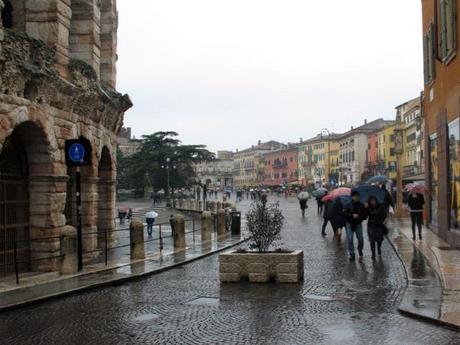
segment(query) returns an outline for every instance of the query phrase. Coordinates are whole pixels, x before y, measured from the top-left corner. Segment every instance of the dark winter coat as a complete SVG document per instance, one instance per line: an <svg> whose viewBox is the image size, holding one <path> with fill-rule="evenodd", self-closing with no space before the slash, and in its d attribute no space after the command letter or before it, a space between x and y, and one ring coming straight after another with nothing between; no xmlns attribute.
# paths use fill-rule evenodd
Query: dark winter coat
<svg viewBox="0 0 460 345"><path fill-rule="evenodd" d="M383 241L385 229L384 221L386 217L386 213L385 209L383 205L377 204L375 207L369 206L367 210L368 214L368 233L370 241L375 241L379 242Z"/></svg>
<svg viewBox="0 0 460 345"><path fill-rule="evenodd" d="M343 212L343 206L340 202L336 201L337 202L330 202L326 203L326 210L325 214L328 218L326 219L330 220L332 226L334 230L341 228L345 226L345 216Z"/></svg>
<svg viewBox="0 0 460 345"><path fill-rule="evenodd" d="M360 201L356 202L352 201L350 204L346 205L343 211L347 224L348 222L351 226L352 230L356 229L357 225L361 224L367 217L367 211L363 204ZM354 215L357 214L359 218L354 218L353 215Z"/></svg>
<svg viewBox="0 0 460 345"><path fill-rule="evenodd" d="M300 200L299 202L301 210L305 210L307 207L307 200Z"/></svg>
<svg viewBox="0 0 460 345"><path fill-rule="evenodd" d="M385 193L384 202L384 206L385 210L387 210L391 207L390 206L394 208L395 206L393 199L389 191L385 188L384 189Z"/></svg>
<svg viewBox="0 0 460 345"><path fill-rule="evenodd" d="M411 193L408 197L408 206L410 207L411 211L423 211L424 206L425 202L424 197L422 194L417 194L417 197L413 197Z"/></svg>

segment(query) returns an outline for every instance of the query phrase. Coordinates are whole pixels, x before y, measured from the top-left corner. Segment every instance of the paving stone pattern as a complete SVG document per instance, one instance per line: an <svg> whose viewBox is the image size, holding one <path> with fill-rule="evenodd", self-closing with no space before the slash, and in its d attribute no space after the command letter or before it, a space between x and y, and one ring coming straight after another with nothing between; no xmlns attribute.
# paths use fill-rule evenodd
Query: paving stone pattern
<svg viewBox="0 0 460 345"><path fill-rule="evenodd" d="M305 250L305 282L298 285L267 284L255 285L246 283L220 284L218 280L218 256L216 255L134 282L50 301L25 308L0 314L0 332L3 344L98 344L305 344L460 344L460 334L453 331L399 315L397 309L406 287L405 270L388 242L384 243L382 259L374 263L370 260L368 243L366 243L364 261L348 262L344 242L339 246L332 239L330 228L326 238L320 237L320 221L312 204L306 219L301 219L296 200L281 201L287 221L282 246ZM239 207L246 208L248 202L243 202Z"/></svg>

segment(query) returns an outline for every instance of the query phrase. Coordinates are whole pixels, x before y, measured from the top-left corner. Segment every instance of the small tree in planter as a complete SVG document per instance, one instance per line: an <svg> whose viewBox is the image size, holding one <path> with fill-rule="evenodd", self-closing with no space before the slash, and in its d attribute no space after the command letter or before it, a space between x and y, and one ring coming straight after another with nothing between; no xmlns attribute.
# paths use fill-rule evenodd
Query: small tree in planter
<svg viewBox="0 0 460 345"><path fill-rule="evenodd" d="M285 219L279 207L279 203L267 205L267 201L264 197L261 201L254 203L252 208L246 215L248 230L251 236L252 242L249 247L255 249L259 252L267 252L273 244L281 239L281 232Z"/></svg>
<svg viewBox="0 0 460 345"><path fill-rule="evenodd" d="M255 251L238 250L232 252L224 253L219 255L219 276L221 282L238 282L241 280L248 280L255 283L264 283L273 280L283 283L298 283L304 278L304 271L303 254L302 250L286 251L280 250L270 251L270 249L276 241L281 240L281 232L285 219L280 209L278 203L267 206L267 202L265 198L260 201L256 202L246 216L248 230L251 236L251 241L250 248Z"/></svg>

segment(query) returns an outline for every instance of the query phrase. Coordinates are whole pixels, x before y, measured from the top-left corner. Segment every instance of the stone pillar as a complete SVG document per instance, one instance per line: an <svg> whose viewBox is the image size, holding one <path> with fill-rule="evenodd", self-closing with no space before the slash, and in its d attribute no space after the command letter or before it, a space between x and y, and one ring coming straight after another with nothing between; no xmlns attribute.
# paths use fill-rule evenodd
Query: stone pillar
<svg viewBox="0 0 460 345"><path fill-rule="evenodd" d="M31 37L43 41L51 48L55 49L56 53L56 68L63 77L68 77L69 51L69 34L70 22L72 14L70 6L71 0L49 0L45 1L29 0L25 0L25 11L26 15L25 28L26 33Z"/></svg>
<svg viewBox="0 0 460 345"><path fill-rule="evenodd" d="M186 245L185 228L185 221L183 216L181 215L176 215L174 218L174 249L176 250L180 250L185 249Z"/></svg>
<svg viewBox="0 0 460 345"><path fill-rule="evenodd" d="M85 176L82 168L81 189L81 212L83 236L82 240L83 246L83 254L86 252L96 250L98 243L97 229L98 219L98 188L99 178L97 177Z"/></svg>
<svg viewBox="0 0 460 345"><path fill-rule="evenodd" d="M97 182L98 188L98 194L97 221L98 243L98 247L101 248L105 245L105 232L107 232L107 240L109 244L115 242L115 233L113 232L115 229L115 221L114 212L116 200L116 180L108 180L102 179Z"/></svg>
<svg viewBox="0 0 460 345"><path fill-rule="evenodd" d="M100 41L101 45L100 60L100 79L112 88L116 88L116 82L117 70L116 66L117 56L117 40L118 18L116 4L116 0L102 0L101 7L101 25L100 32L101 30Z"/></svg>
<svg viewBox="0 0 460 345"><path fill-rule="evenodd" d="M145 259L144 236L144 226L142 222L136 219L133 219L130 224L130 243L131 245L130 250L131 260L140 260Z"/></svg>
<svg viewBox="0 0 460 345"><path fill-rule="evenodd" d="M64 211L65 207L68 176L30 176L29 189L29 208L30 254L32 262L31 269L34 271L55 271L59 270L61 263L61 259L56 259L33 261L37 259L60 255L62 230L66 222Z"/></svg>
<svg viewBox="0 0 460 345"><path fill-rule="evenodd" d="M210 241L212 237L211 235L213 230L213 222L212 215L209 211L205 211L202 213L201 220L201 239L202 243L208 241Z"/></svg>
<svg viewBox="0 0 460 345"><path fill-rule="evenodd" d="M69 226L64 226L62 233L62 253L64 256L61 268L61 274L74 274L78 272L78 260L77 245L78 247L77 238L77 231L75 227Z"/></svg>
<svg viewBox="0 0 460 345"><path fill-rule="evenodd" d="M202 211L203 209L203 203L204 202L200 201L198 203L198 211Z"/></svg>
<svg viewBox="0 0 460 345"><path fill-rule="evenodd" d="M97 0L71 0L72 13L72 17L70 29L70 35L69 39L70 43L70 57L74 59L82 60L91 66L96 73L98 79L100 75L100 58L101 54L100 50L101 46L100 37L100 31L101 17L100 8Z"/></svg>
<svg viewBox="0 0 460 345"><path fill-rule="evenodd" d="M226 215L225 210L221 209L217 211L217 233L218 239L223 239L227 236L226 235L225 219Z"/></svg>

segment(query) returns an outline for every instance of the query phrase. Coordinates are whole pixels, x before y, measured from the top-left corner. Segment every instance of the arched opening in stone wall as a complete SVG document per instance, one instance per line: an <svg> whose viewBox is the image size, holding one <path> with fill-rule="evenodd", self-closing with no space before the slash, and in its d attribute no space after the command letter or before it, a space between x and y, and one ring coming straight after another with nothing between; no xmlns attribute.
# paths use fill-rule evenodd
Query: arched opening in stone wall
<svg viewBox="0 0 460 345"><path fill-rule="evenodd" d="M113 211L115 204L115 188L113 163L109 149L105 146L104 146L101 153L101 157L98 166L98 215L97 213L98 220L97 224L98 230L98 247L100 248L105 245L105 240L109 241L113 234L109 232L113 231L115 226L114 221ZM107 238L105 235L107 231Z"/></svg>
<svg viewBox="0 0 460 345"><path fill-rule="evenodd" d="M13 28L13 9L12 5L9 0L4 0L4 5L5 5L1 13L1 17L3 25L5 28L9 28L9 29Z"/></svg>
<svg viewBox="0 0 460 345"><path fill-rule="evenodd" d="M25 31L25 0L3 0L4 6L1 15L3 25L5 28L18 30Z"/></svg>
<svg viewBox="0 0 460 345"><path fill-rule="evenodd" d="M46 137L42 130L35 123L28 121L17 126L5 141L0 153L0 276L14 272L14 254L15 246L19 270L24 271L31 269L31 250L33 246L30 241L31 237L32 211L36 213L40 207L48 211L46 204L39 195L35 195L31 190L30 183L32 175L42 172L46 173L51 161L50 159Z"/></svg>

